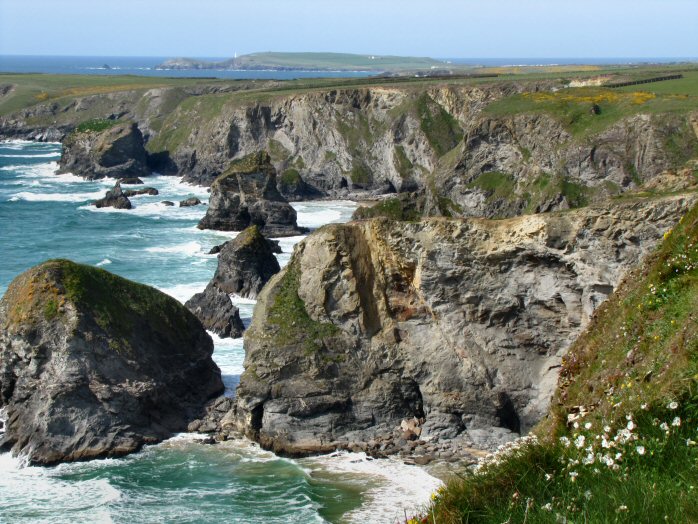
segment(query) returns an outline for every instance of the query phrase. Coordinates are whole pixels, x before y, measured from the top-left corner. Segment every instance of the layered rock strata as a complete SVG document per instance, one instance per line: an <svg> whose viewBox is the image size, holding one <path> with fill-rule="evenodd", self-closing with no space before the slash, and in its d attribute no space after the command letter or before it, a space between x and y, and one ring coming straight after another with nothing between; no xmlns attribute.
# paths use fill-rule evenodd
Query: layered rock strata
<svg viewBox="0 0 698 524"><path fill-rule="evenodd" d="M420 419L420 438L432 442L464 437L479 447L497 445L491 435L525 432L545 414L563 354L598 306L618 284L625 271L636 264L697 199L692 195L653 199L633 199L561 213L552 213L495 221L483 219L431 219L420 222L395 222L382 219L322 227L297 246L290 264L270 281L258 298L253 321L245 336L245 370L238 389L235 408L220 429L239 429L269 449L294 455L328 450L389 435L405 419Z"/></svg>

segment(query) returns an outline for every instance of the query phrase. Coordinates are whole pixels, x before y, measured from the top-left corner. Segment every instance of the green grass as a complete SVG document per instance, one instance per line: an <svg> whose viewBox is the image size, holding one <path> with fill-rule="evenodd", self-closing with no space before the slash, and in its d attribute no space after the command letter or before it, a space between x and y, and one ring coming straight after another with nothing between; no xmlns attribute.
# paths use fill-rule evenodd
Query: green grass
<svg viewBox="0 0 698 524"><path fill-rule="evenodd" d="M416 221L421 218L421 214L417 208L417 202L407 202L400 198L396 197L383 200L371 207L360 207L354 212L353 219L369 219L377 217L384 217L392 220L405 221Z"/></svg>
<svg viewBox="0 0 698 524"><path fill-rule="evenodd" d="M400 144L394 148L393 163L401 178L405 179L409 177L412 171L414 166L407 156L404 149Z"/></svg>
<svg viewBox="0 0 698 524"><path fill-rule="evenodd" d="M467 187L476 188L480 189L488 193L488 200L508 199L514 194L516 183L512 175L499 172L487 172L481 174L470 183Z"/></svg>
<svg viewBox="0 0 698 524"><path fill-rule="evenodd" d="M505 98L494 102L484 109L487 114L500 117L528 113L545 113L560 121L574 137L583 137L598 133L623 118L641 113L655 114L670 113L682 115L689 111L698 110L698 92L688 95L655 94L650 91L644 91L645 85L641 85L630 91L619 89L597 88L585 88L563 89L556 92L529 92ZM592 114L591 107L596 104L601 110L599 115Z"/></svg>
<svg viewBox="0 0 698 524"><path fill-rule="evenodd" d="M547 418L536 428L537 442L525 442L488 460L481 469L463 472L435 496L432 507L425 509L424 522L452 523L559 522L698 522L698 378L698 246L698 205L672 231L668 231L659 250L625 280L616 293L598 309L587 329L572 346L564 360L557 389Z"/></svg>
<svg viewBox="0 0 698 524"><path fill-rule="evenodd" d="M280 177L280 181L283 185L290 186L295 185L301 182L302 180L300 173L295 169L291 168L284 171Z"/></svg>
<svg viewBox="0 0 698 524"><path fill-rule="evenodd" d="M698 71L681 71L684 78L676 80L672 80L632 86L628 86L618 89L625 92L644 91L654 93L658 95L681 95L698 96Z"/></svg>
<svg viewBox="0 0 698 524"><path fill-rule="evenodd" d="M416 107L421 129L425 134L431 146L439 157L444 155L456 147L463 137L463 131L459 126L455 118L431 98L428 94L424 93L416 100Z"/></svg>
<svg viewBox="0 0 698 524"><path fill-rule="evenodd" d="M103 119L93 119L81 123L76 127L75 131L79 133L100 132L110 128L122 122L117 120Z"/></svg>
<svg viewBox="0 0 698 524"><path fill-rule="evenodd" d="M362 162L359 161L355 162L349 175L350 178L353 184L360 185L369 185L372 180L372 174L369 168Z"/></svg>
<svg viewBox="0 0 698 524"><path fill-rule="evenodd" d="M269 326L274 328L274 339L281 347L292 343L300 343L307 355L312 354L322 349L324 344L323 340L333 336L339 331L335 324L318 322L310 318L303 301L298 294L300 283L300 270L297 262L293 261L288 267L275 291L272 304L269 309L268 320Z"/></svg>

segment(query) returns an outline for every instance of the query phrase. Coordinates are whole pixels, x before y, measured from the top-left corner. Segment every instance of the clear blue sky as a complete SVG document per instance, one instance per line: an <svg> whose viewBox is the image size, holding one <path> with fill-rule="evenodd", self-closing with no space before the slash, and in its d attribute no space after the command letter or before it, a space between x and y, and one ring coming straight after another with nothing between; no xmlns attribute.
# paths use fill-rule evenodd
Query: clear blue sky
<svg viewBox="0 0 698 524"><path fill-rule="evenodd" d="M324 51L448 57L698 57L698 0L283 0L0 0L0 54L224 57L256 51Z"/></svg>

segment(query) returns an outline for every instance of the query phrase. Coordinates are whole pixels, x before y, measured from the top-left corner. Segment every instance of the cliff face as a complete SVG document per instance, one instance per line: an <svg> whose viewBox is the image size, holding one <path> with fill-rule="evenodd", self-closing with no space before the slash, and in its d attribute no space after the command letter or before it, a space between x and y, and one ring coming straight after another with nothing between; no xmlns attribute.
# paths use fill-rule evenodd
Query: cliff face
<svg viewBox="0 0 698 524"><path fill-rule="evenodd" d="M136 122L146 139L150 166L158 172L183 174L188 181L209 186L233 160L267 149L279 176L279 186L287 198L300 199L320 194L347 196L353 191L389 192L418 191L430 196L429 215L508 217L522 213L575 207L646 184L665 171L679 169L687 159L698 154L696 114L658 111L645 106L645 100L607 95L606 114L582 117L586 127L579 125L579 115L558 114L535 102L541 93L553 101L566 96L561 82L497 82L470 85L396 86L310 90L287 94L273 90L256 95L245 94L234 84L117 92L43 104L0 118L1 136L60 137L89 118L117 118ZM523 100L529 101L526 109L490 111L493 103ZM588 109L583 92L571 97L586 115Z"/></svg>
<svg viewBox="0 0 698 524"><path fill-rule="evenodd" d="M619 201L605 206L498 221L430 219L415 223L376 220L324 227L299 244L288 267L274 277L260 294L252 324L245 335L246 365L237 394L234 425L265 446L291 455L331 449L341 440L363 441L381 432L388 433L405 418L424 419L421 438L444 439L467 435L476 443L482 428L503 427L516 432L530 428L545 413L564 351L600 304L612 291L627 268L632 267L693 204L694 196L645 200Z"/></svg>

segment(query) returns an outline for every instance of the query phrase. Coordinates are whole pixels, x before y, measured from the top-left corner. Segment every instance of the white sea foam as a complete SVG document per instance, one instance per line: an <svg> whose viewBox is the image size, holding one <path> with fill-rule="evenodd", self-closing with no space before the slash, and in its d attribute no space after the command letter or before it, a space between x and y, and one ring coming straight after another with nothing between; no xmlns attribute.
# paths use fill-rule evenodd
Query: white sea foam
<svg viewBox="0 0 698 524"><path fill-rule="evenodd" d="M20 200L36 202L84 202L84 201L97 199L103 196L103 191L99 191L87 193L36 193L25 191L23 192L16 193L8 200L13 201L18 201Z"/></svg>
<svg viewBox="0 0 698 524"><path fill-rule="evenodd" d="M433 477L420 467L406 465L397 459L371 459L363 453L336 452L332 454L298 461L302 464L306 464L312 469L321 468L331 472L340 472L357 475L364 478L372 478L377 482L365 494L368 500L363 505L343 517L349 522L369 522L377 524L383 523L390 524L403 521L405 513L410 517L415 515L421 508L428 504L432 493L443 485L442 481Z"/></svg>
<svg viewBox="0 0 698 524"><path fill-rule="evenodd" d="M152 253L174 253L183 254L191 256L199 254L202 252L202 248L201 244L195 241L191 241L186 243L166 246L158 246L146 248L145 251Z"/></svg>
<svg viewBox="0 0 698 524"><path fill-rule="evenodd" d="M35 158L48 158L59 157L61 156L60 152L56 153L42 153L23 155L25 154L0 154L0 158L28 158L26 159Z"/></svg>
<svg viewBox="0 0 698 524"><path fill-rule="evenodd" d="M178 300L179 302L184 303L190 299L194 295L204 290L208 282L197 282L199 283L180 284L169 287L159 287L158 289Z"/></svg>
<svg viewBox="0 0 698 524"><path fill-rule="evenodd" d="M112 261L106 258L104 259L96 264L94 264L98 267L110 264L112 263Z"/></svg>

